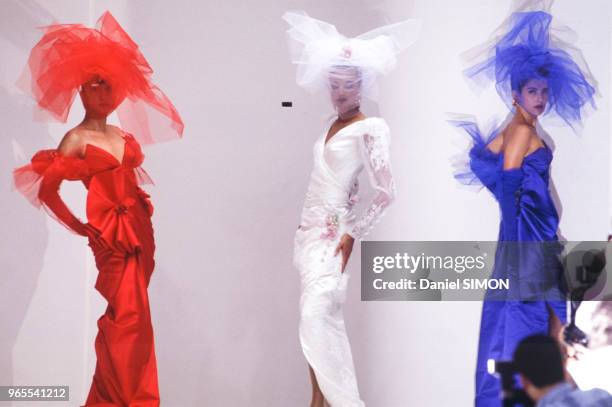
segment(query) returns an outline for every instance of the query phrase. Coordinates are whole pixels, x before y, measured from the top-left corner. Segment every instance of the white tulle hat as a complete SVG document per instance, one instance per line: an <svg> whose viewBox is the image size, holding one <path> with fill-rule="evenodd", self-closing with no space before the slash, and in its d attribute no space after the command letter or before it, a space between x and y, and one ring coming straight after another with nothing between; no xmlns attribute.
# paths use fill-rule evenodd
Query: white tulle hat
<svg viewBox="0 0 612 407"><path fill-rule="evenodd" d="M334 25L310 17L304 12L286 12L282 18L289 23L290 27L287 31L288 39L292 62L298 65L296 81L298 85L310 91L314 92L327 89L330 69L337 66L348 66L360 68L362 87L361 91L363 95L371 99L376 99L376 77L389 73L396 66L396 56L414 42L418 36L420 28L420 21L411 19L377 28L353 38L348 38L338 32Z"/></svg>

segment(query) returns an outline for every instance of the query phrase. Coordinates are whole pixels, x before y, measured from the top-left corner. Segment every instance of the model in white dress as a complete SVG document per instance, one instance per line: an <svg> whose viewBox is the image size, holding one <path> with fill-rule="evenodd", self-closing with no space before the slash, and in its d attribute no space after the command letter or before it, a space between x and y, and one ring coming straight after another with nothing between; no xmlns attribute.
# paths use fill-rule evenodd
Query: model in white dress
<svg viewBox="0 0 612 407"><path fill-rule="evenodd" d="M335 253L342 236L346 233L358 240L364 237L382 215L396 195L389 160L389 128L382 118L366 118L341 129L325 144L325 132L314 145L314 167L312 172L299 227L295 237L294 263L300 272L302 292L301 297L300 341L305 357L315 374L319 386L327 402L333 407L356 406L364 405L359 395L351 351L345 328L342 309L348 275L342 271L342 256ZM357 219L353 209L358 193L358 176L365 167L371 183L377 193L363 216Z"/></svg>
<svg viewBox="0 0 612 407"><path fill-rule="evenodd" d="M420 25L419 21L407 20L372 30L353 38L348 38L338 32L334 25L309 17L305 12L286 12L283 17L290 27L287 33L292 62L297 65L296 83L311 92L328 92L338 117L327 133L323 133L314 146L314 165L294 246L294 263L300 272L302 291L301 298L300 339L303 352L309 364L313 391L311 407L331 406L344 407L365 406L359 394L353 361L342 312L348 277L344 270L355 240L360 241L380 218L396 195L389 160L389 128L382 118L365 118L360 109L362 96L374 100L376 95L376 79L392 70L396 64L396 56L416 39ZM358 176L365 167L376 194L363 216L357 216L353 210L358 194Z"/></svg>

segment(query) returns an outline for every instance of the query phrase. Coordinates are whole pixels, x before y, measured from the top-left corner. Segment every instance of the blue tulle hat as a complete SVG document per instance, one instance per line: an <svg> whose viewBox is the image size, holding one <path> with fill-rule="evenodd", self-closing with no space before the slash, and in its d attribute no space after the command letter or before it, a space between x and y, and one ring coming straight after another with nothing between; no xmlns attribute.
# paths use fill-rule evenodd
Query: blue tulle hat
<svg viewBox="0 0 612 407"><path fill-rule="evenodd" d="M547 80L549 99L546 113L554 113L572 127L581 122L584 108L588 105L594 106L595 83L585 65L582 69L578 64L582 59L576 49L562 42L551 34L552 15L543 11L523 11L512 13L504 33L494 41L493 45L488 47L485 60L472 66L465 71L467 76L475 79L484 75L494 80L499 95L510 107L512 103L512 91L520 92L523 85L530 79L542 79Z"/></svg>

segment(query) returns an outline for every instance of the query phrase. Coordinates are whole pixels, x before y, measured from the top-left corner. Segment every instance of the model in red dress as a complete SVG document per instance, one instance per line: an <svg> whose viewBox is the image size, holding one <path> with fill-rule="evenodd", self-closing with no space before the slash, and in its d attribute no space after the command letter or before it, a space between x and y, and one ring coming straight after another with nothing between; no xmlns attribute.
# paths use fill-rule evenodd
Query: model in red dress
<svg viewBox="0 0 612 407"><path fill-rule="evenodd" d="M100 20L97 30L78 25L59 25L50 27L31 53L27 74L31 76L31 90L40 107L60 120L65 120L72 101L78 92L85 108L85 119L65 135L57 149L42 150L36 153L29 164L14 170L15 186L38 207L44 207L53 216L72 231L88 238L99 272L95 287L109 303L106 312L98 321L99 330L95 343L97 362L91 388L86 402L86 406L127 406L150 407L159 405L159 396L154 341L147 289L154 267L155 244L151 217L153 210L148 194L138 186L151 181L141 167L144 158L139 142L152 142L182 135L183 124L173 105L150 81L151 70L136 46L108 12ZM59 187L63 180L81 180L88 190L86 208L87 222L83 223L70 211L59 195ZM123 125L140 132L136 136L106 123L107 116L116 109ZM163 118L170 126L162 126L158 118ZM148 128L155 119L155 129Z"/></svg>

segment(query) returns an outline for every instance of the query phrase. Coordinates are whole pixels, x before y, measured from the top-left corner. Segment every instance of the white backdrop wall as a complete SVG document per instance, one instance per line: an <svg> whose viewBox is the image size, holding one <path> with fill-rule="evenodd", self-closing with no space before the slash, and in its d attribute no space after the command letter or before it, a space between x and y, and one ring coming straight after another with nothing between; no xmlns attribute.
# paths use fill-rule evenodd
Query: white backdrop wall
<svg viewBox="0 0 612 407"><path fill-rule="evenodd" d="M155 80L174 102L186 122L184 140L146 148L145 167L157 184L150 189L156 209L154 220L157 241L156 266L150 290L162 400L164 406L307 406L310 382L297 337L299 281L291 261L293 240L312 163L312 145L332 111L324 95L312 96L295 86L295 69L289 62L281 14L288 9L302 9L320 19L333 22L344 33L352 36L386 23L413 17L424 21L420 39L399 59L398 68L381 82L379 106L366 105L366 114L384 116L392 130L392 157L399 197L369 238L373 240L495 240L499 213L491 195L464 190L453 180L451 161L467 150L467 138L446 124L447 112L474 114L483 123L493 116L503 119L507 111L492 87L478 96L462 78L460 53L484 42L509 12L510 1L463 0L253 1L151 1L3 0L0 8L0 104L2 108L2 225L0 306L0 384L68 384L73 402L85 400L94 366L93 339L104 304L93 288L96 271L86 243L28 205L21 196L11 191L11 170L38 149L55 146L65 131L79 121L83 112L76 102L67 125L32 122L32 102L13 85L40 33L34 27L55 21L92 23L108 8L138 43L155 70ZM352 276L345 313L363 398L368 405L386 407L471 405L480 303L363 303L359 301L359 251L357 247L347 270ZM561 233L569 240L601 240L609 226L610 152L610 7L606 0L573 1L558 0L552 9L554 16L577 32L577 43L599 84L598 110L588 117L580 138L564 128L544 125L556 147L552 175L562 209ZM62 188L70 204L82 215L84 189L70 182ZM294 108L281 108L282 100L293 100Z"/></svg>

